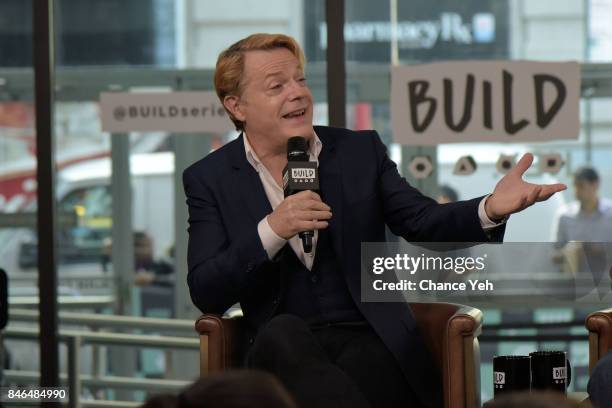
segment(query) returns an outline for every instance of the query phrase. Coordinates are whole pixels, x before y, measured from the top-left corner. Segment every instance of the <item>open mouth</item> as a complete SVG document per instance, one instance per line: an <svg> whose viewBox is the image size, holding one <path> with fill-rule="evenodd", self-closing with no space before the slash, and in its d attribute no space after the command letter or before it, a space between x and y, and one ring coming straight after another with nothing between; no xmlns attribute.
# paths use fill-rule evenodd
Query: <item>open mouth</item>
<svg viewBox="0 0 612 408"><path fill-rule="evenodd" d="M282 116L283 118L288 119L300 117L304 115L306 111L306 109L300 109L302 110L298 110L294 111Z"/></svg>

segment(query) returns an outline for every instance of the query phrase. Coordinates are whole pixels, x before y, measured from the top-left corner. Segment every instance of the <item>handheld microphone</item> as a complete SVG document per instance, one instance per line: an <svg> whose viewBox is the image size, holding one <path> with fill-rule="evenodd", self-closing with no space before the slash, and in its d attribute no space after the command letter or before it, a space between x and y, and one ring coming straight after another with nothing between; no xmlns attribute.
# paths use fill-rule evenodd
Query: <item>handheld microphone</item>
<svg viewBox="0 0 612 408"><path fill-rule="evenodd" d="M304 137L296 136L289 139L287 145L287 165L283 171L283 182L284 196L286 197L305 190L319 191L319 184L318 171L316 162L309 161L308 148L308 142ZM312 250L312 240L314 236L314 231L304 231L299 233L303 246L304 252L309 254Z"/></svg>

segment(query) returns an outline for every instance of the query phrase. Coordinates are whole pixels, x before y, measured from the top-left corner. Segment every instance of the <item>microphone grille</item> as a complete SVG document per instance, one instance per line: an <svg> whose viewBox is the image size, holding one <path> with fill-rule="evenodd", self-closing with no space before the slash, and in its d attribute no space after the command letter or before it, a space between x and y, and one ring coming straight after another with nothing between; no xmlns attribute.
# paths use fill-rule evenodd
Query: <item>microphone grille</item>
<svg viewBox="0 0 612 408"><path fill-rule="evenodd" d="M289 161L299 161L308 160L308 153L307 155L308 147L308 142L304 137L300 136L295 136L288 139L287 148L287 157Z"/></svg>

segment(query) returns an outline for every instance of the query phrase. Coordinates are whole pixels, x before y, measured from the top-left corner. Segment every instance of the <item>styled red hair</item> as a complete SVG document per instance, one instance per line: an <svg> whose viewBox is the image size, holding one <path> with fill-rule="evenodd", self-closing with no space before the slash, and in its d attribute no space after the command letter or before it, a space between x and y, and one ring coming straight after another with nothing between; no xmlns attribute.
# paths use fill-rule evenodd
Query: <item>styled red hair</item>
<svg viewBox="0 0 612 408"><path fill-rule="evenodd" d="M286 48L298 59L301 69L304 69L305 60L303 52L300 46L292 37L282 34L275 34L257 33L249 36L233 44L228 48L220 53L216 65L214 80L215 89L218 96L223 104L224 98L229 95L239 96L241 94L243 82L245 53L249 51L264 50L270 50L278 48ZM238 131L244 130L244 124L236 118L226 109L227 112Z"/></svg>

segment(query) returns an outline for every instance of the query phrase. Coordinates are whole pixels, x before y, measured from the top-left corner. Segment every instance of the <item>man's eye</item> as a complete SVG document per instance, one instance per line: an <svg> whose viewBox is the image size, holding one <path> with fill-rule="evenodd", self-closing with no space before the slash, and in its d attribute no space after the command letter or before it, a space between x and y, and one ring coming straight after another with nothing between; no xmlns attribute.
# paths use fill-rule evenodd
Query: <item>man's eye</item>
<svg viewBox="0 0 612 408"><path fill-rule="evenodd" d="M274 84L270 86L270 89L279 89L283 86L280 84Z"/></svg>
<svg viewBox="0 0 612 408"><path fill-rule="evenodd" d="M298 79L298 82L303 83L307 82L306 81L306 78L304 77L302 77Z"/></svg>

